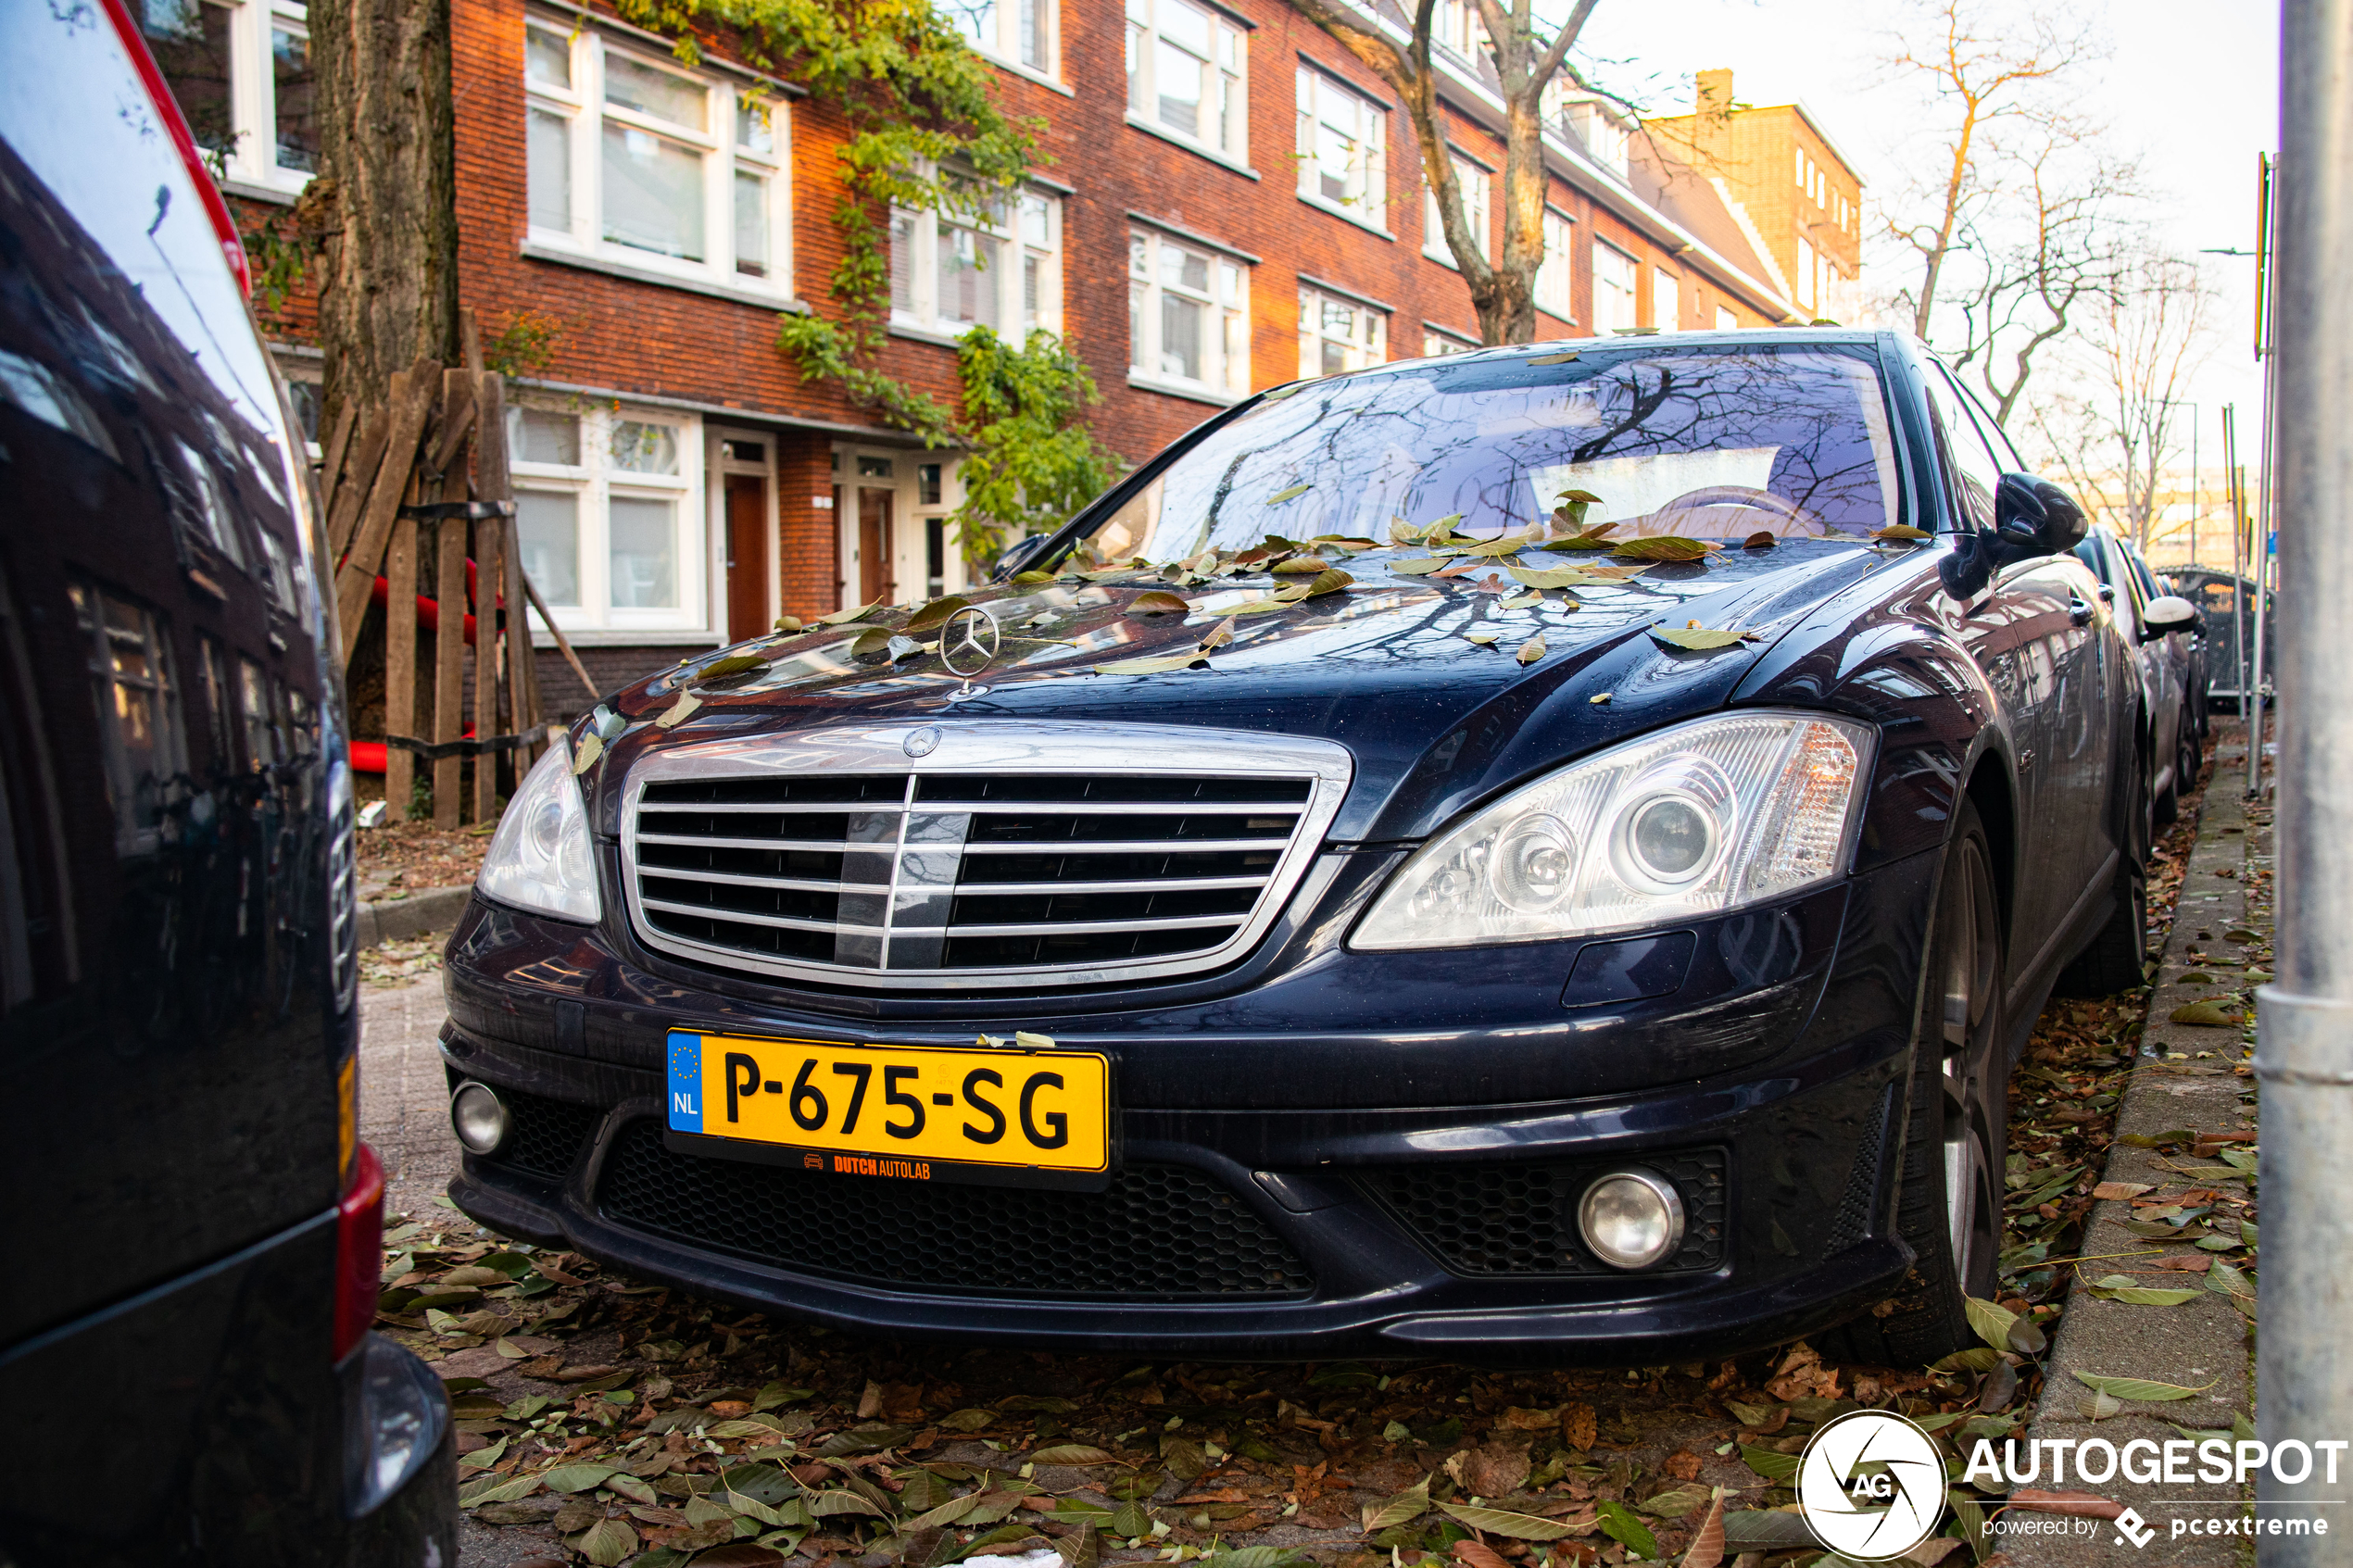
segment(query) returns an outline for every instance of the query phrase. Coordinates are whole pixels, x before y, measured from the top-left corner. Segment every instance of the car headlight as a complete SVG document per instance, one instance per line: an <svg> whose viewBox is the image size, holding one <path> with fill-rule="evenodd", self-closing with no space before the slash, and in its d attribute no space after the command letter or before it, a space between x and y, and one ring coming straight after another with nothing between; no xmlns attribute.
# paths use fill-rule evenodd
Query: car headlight
<svg viewBox="0 0 2353 1568"><path fill-rule="evenodd" d="M505 809L476 881L477 891L506 905L592 924L600 919L601 907L595 872L587 815L579 784L573 772L571 745L560 737L529 772Z"/></svg>
<svg viewBox="0 0 2353 1568"><path fill-rule="evenodd" d="M1784 896L1841 875L1847 863L1872 731L1859 722L1815 715L1758 712L1728 714L1687 723L1568 765L1488 805L1432 838L1396 872L1348 944L1358 950L1405 949L1557 938L1627 929L1725 911Z"/></svg>

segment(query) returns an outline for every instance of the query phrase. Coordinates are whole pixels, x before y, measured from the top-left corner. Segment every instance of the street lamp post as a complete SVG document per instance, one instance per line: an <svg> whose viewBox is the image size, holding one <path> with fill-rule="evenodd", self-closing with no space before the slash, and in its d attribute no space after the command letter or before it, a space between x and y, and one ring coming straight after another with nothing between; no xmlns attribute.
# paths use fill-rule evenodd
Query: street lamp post
<svg viewBox="0 0 2353 1568"><path fill-rule="evenodd" d="M2259 1073L2264 1124L2259 1157L2266 1239L2258 1341L2259 1434L2272 1448L2291 1438L2311 1445L2353 1435L2353 645L2330 621L2353 594L2353 0L2287 0L2283 12L2283 166L2299 176L2279 185L2274 320L2293 323L2276 341L2272 379L2282 558L2276 666L2279 701L2276 979L2259 991ZM2258 1515L2268 1522L2279 1503L2342 1524L2315 1503L2346 1491L2315 1464L2292 1484L2267 1468L2258 1475ZM2303 1568L2343 1561L2344 1543L2315 1535L2258 1537L2262 1568ZM2251 753L2260 746L2260 704L2247 730Z"/></svg>

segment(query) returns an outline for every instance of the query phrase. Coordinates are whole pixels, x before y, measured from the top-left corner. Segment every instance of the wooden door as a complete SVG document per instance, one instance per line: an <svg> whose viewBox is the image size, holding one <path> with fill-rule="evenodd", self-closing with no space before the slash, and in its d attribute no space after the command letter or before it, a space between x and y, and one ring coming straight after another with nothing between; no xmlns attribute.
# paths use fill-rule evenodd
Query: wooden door
<svg viewBox="0 0 2353 1568"><path fill-rule="evenodd" d="M767 512L766 481L761 475L728 474L724 481L727 531L726 579L729 642L739 642L763 634L772 627L767 611L768 589Z"/></svg>
<svg viewBox="0 0 2353 1568"><path fill-rule="evenodd" d="M893 523L894 490L876 488L860 488L859 498L860 604L897 603L894 563L895 545Z"/></svg>

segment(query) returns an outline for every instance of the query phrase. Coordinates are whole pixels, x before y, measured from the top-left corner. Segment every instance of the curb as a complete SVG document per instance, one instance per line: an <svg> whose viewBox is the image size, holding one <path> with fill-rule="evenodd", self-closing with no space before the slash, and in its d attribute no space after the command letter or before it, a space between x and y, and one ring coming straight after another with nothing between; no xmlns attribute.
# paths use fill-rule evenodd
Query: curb
<svg viewBox="0 0 2353 1568"><path fill-rule="evenodd" d="M393 940L411 938L453 929L473 892L470 885L424 889L402 898L360 902L357 915L357 944L362 950Z"/></svg>
<svg viewBox="0 0 2353 1568"><path fill-rule="evenodd" d="M2042 1399L2024 1437L2036 1440L2105 1438L2120 1451L2136 1438L2186 1449L2177 1427L2224 1429L2253 1411L2250 1324L2219 1294L2164 1309L2100 1300L2081 1286L2108 1273L2148 1268L2152 1243L2123 1227L2133 1212L2128 1201L2103 1199L2095 1205L2083 1232L2082 1257L2045 1368ZM2199 826L2147 1011L2137 1061L2118 1111L2102 1180L2145 1185L2154 1193L2197 1185L2158 1150L2124 1143L2122 1137L2187 1128L2208 1132L2251 1129L2253 1112L2238 1099L2244 1081L2233 1071L2245 1052L2238 1030L2172 1023L2173 1010L2230 987L2181 983L2194 947L2220 958L2240 950L2223 935L2247 920L2248 833L2245 801L2219 769L2201 803ZM2046 1461L2032 1486L2095 1493L2134 1510L2151 1531L2169 1568L2239 1568L2247 1549L2246 1537L2172 1535L2176 1521L2238 1517L2252 1489L2199 1480L2194 1453L2169 1482L2133 1483L2120 1472L2104 1481L2085 1481L2070 1466L2064 1481L2054 1482ZM2089 1535L2012 1537L1999 1543L2007 1561L2025 1568L2067 1568L2145 1562L2148 1557L2104 1522L2083 1521L2097 1527ZM2090 1390L2072 1374L2081 1371L2203 1388L2189 1399L2130 1404L2095 1425L2079 1406ZM2144 1276L2139 1284L2195 1286L2203 1276L2187 1273L2177 1279Z"/></svg>

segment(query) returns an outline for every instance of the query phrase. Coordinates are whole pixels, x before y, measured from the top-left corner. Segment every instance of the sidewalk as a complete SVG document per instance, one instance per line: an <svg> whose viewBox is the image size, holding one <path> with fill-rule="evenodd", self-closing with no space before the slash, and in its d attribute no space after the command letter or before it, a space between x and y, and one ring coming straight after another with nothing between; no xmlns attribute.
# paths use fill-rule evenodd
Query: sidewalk
<svg viewBox="0 0 2353 1568"><path fill-rule="evenodd" d="M2239 1215L2254 1221L2254 1178L2220 1159L2221 1149L2254 1149L2254 1082L2243 1063L2254 1039L2249 970L2271 951L2269 809L2250 814L2242 795L2245 749L2217 736L2221 750L2150 1005L2139 1059L2119 1110L2116 1132L2046 1373L2042 1400L2025 1437L2041 1442L2105 1438L2120 1451L2133 1438L2181 1445L2184 1428L2223 1432L2252 1417L2252 1317L2214 1288L2230 1274L2208 1277L2218 1257L2253 1275L2253 1245L2237 1251ZM2072 1465L2056 1481L2045 1449L2035 1487L2095 1493L2132 1509L2154 1533L2145 1543L2167 1565L2237 1565L2246 1559L2246 1538L2187 1534L2189 1522L2239 1517L2248 1489L2195 1480L2137 1485L2120 1474L2085 1480ZM2104 1523L2091 1536L2019 1537L2000 1543L2007 1562L2041 1568L2149 1562L2153 1559ZM2185 1399L2130 1401L2093 1421L2093 1392L2076 1374L2138 1378L2200 1390ZM2086 1286L2119 1273L2144 1288L2205 1287L2196 1298L2169 1307L2096 1298ZM2201 1024L2171 1022L2178 1010L2215 999L2236 1023ZM2169 1223L2179 1210L2206 1210L2174 1232ZM2174 1474L2197 1475L2194 1456Z"/></svg>

